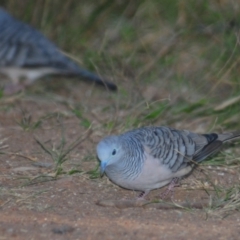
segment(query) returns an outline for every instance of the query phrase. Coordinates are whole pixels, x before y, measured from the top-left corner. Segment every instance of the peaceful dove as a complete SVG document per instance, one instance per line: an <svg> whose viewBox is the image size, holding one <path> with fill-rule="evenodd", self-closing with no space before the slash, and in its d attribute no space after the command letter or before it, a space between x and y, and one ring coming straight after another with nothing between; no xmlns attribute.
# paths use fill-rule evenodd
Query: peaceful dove
<svg viewBox="0 0 240 240"><path fill-rule="evenodd" d="M194 167L200 162L204 160L209 156L219 150L223 143L229 140L240 136L240 131L236 132L219 134L214 133L206 134L199 134L184 130L178 130L167 127L155 127L151 126L136 129L117 136L109 136L100 141L97 147L97 155L101 165L101 174L105 173L112 182L124 188L143 192L140 196L146 196L151 190L163 187L178 178L180 178L190 173Z"/></svg>
<svg viewBox="0 0 240 240"><path fill-rule="evenodd" d="M24 87L31 84L37 79L47 75L55 75L76 76L105 87L111 90L117 90L117 86L110 82L103 80L98 76L79 67L76 63L66 56L49 40L41 33L32 27L14 18L2 8L0 8L0 72L8 77L13 83L5 88L5 92L8 93L15 92L24 89ZM23 83L19 83L22 78L26 79Z"/></svg>

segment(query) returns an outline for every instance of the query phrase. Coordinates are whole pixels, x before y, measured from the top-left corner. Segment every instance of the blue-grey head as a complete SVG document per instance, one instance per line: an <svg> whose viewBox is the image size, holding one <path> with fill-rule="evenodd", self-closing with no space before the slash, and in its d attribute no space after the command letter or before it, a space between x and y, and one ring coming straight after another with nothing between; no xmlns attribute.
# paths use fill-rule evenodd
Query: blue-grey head
<svg viewBox="0 0 240 240"><path fill-rule="evenodd" d="M119 163L121 163L121 161L124 157L124 153L125 153L123 146L122 146L120 138L117 136L109 136L100 141L97 146L97 154L99 161L100 159L101 167L101 174L104 174L105 170L110 166L113 166Z"/></svg>

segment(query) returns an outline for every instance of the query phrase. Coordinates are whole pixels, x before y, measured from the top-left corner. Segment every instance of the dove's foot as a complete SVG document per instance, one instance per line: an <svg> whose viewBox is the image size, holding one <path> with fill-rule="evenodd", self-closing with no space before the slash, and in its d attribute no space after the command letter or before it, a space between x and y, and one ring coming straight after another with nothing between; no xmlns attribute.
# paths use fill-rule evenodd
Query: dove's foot
<svg viewBox="0 0 240 240"><path fill-rule="evenodd" d="M19 84L9 84L5 85L4 90L4 95L10 95L20 92L24 90L26 86L23 84L17 83Z"/></svg>
<svg viewBox="0 0 240 240"><path fill-rule="evenodd" d="M148 195L149 191L145 191L141 192L138 196L136 200L145 200L145 197Z"/></svg>
<svg viewBox="0 0 240 240"><path fill-rule="evenodd" d="M169 185L167 189L160 194L160 198L163 199L165 199L171 192L171 199L173 196L174 192L174 188L179 185L179 182L180 178L173 178Z"/></svg>

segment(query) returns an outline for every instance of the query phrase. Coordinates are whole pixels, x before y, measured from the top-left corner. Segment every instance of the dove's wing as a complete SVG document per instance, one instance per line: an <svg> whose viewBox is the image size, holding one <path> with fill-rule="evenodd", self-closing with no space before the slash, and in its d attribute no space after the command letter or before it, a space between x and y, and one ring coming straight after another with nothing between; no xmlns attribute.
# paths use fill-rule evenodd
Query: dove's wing
<svg viewBox="0 0 240 240"><path fill-rule="evenodd" d="M148 152L155 158L159 159L160 163L166 165L172 172L176 172L181 169L194 162L199 162L203 160L215 152L219 149L223 142L218 139L218 135L214 133L208 134L203 135L194 133L187 131L176 130L171 128L165 127L149 127L141 129L141 133L136 134L138 138L146 148Z"/></svg>

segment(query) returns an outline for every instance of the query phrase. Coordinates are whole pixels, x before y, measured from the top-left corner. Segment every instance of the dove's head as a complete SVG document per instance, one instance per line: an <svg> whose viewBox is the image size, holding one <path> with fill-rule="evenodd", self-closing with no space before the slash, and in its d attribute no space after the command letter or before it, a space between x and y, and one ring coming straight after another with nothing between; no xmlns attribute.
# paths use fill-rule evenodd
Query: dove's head
<svg viewBox="0 0 240 240"><path fill-rule="evenodd" d="M100 161L101 165L101 174L103 174L108 166L122 162L120 160L123 158L124 154L124 150L122 146L121 142L118 136L109 136L111 137L107 137L100 141L97 146L97 155Z"/></svg>

